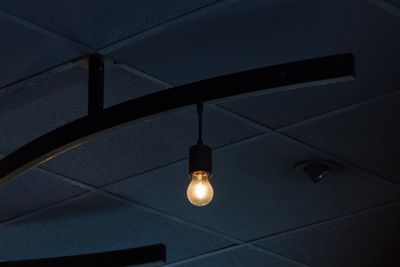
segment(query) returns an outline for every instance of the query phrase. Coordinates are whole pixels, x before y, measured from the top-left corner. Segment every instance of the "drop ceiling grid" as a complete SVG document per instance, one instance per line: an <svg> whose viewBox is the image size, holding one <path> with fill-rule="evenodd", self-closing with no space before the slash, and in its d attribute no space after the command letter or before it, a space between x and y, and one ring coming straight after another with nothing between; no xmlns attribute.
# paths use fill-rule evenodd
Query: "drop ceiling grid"
<svg viewBox="0 0 400 267"><path fill-rule="evenodd" d="M94 191L102 194L105 193L107 197L109 193L106 188L117 184L122 183L130 179L136 179L137 176L141 176L147 173L147 172L142 173L142 174L129 177L121 181L118 181L104 186L100 188L97 188L73 179L73 178L68 177L61 174L56 173L38 166L37 170L42 170L42 173L50 175L57 179L61 179L64 182L70 183L72 185L81 187L86 190ZM217 154L223 153L232 149L248 144L252 142L256 142L261 139L274 137L274 133L267 133L255 137L247 139L234 143L228 145L217 149L213 152ZM149 171L150 173L165 168L167 168L173 165L180 164L184 164L187 160L183 160L178 162L169 164L166 166L161 166L153 170ZM293 140L288 139L292 142ZM293 142L296 143L296 141Z"/></svg>
<svg viewBox="0 0 400 267"><path fill-rule="evenodd" d="M76 119L86 116L87 112L87 73L85 70L75 67L53 75L35 83L35 84L18 88L7 89L1 92L0 101L0 124L3 130L0 133L1 138L0 143L0 153L9 153L39 136ZM108 106L116 104L128 99L133 98L163 89L163 87L118 68L108 70L105 76L105 105Z"/></svg>
<svg viewBox="0 0 400 267"><path fill-rule="evenodd" d="M326 114L332 114L332 113L333 112L330 111L317 115L317 118L320 117L326 116ZM373 96L372 99L373 99L382 95L391 95L391 91L388 92L390 93L386 93L386 92L382 94L377 96ZM293 125L293 123L289 124L284 128L290 128L288 129L294 128ZM307 121L316 120L316 118L314 117L310 118L308 118ZM301 122L297 124L296 127L303 124L302 122ZM351 164L352 164L351 160L347 160L348 163ZM283 129L281 128L278 130L281 132L283 132ZM310 146L314 145L311 143L309 143ZM351 107L354 104L350 104ZM334 110L334 112L336 111L338 110ZM347 107L343 108L346 109L346 108ZM330 150L326 151L329 152L329 151ZM328 153L331 154L333 153ZM342 112L341 110L340 112ZM330 116L332 115L328 115ZM254 126L254 123L253 124Z"/></svg>
<svg viewBox="0 0 400 267"><path fill-rule="evenodd" d="M20 27L25 28L51 39L51 40L59 42L64 46L73 50L80 51L74 57L70 57L68 61L62 61L57 63L53 63L56 67L51 67L34 74L34 76L24 76L19 79L21 80L15 80L10 84L1 89L25 86L44 78L47 78L62 71L69 69L71 66L70 61L79 60L80 57L85 54L91 54L96 52L96 50L77 41L71 39L61 34L56 32L18 16L12 14L0 9L0 17ZM156 26L123 39L106 46L98 52L103 53L108 53L127 45L139 39L171 26L191 19L225 7L235 1L229 0L220 0L194 10L167 21Z"/></svg>
<svg viewBox="0 0 400 267"><path fill-rule="evenodd" d="M83 197L81 196L75 198L80 199ZM61 204L63 203L59 203L58 205L57 203L57 206ZM125 201L122 203L127 203ZM29 218L31 216L28 216L28 220ZM253 243L254 243L254 241L250 242ZM208 255L208 253L204 254L207 255ZM95 189L93 190L97 190L99 189ZM70 200L67 201L70 202ZM241 244L240 247L242 247ZM136 203L135 206L137 205ZM36 214L38 213L33 213ZM317 225L319 224L318 222ZM26 219L25 217L24 219ZM224 250L223 248L222 250ZM175 266L174 264L173 266Z"/></svg>
<svg viewBox="0 0 400 267"><path fill-rule="evenodd" d="M112 2L100 1L102 2L88 1L84 3L77 1L44 1L33 4L29 1L4 1L0 4L0 8L13 15L21 18L21 23L28 23L35 25L35 29L41 31L51 34L51 32L57 33L62 39L68 39L73 42L83 43L92 50L105 48L110 49L114 46L119 46L118 43L122 40L131 39L146 32L162 27L166 24L172 24L183 20L187 17L194 17L198 14L203 14L210 10L214 10L229 4L229 0L222 1L212 0L206 0L178 2L173 0L169 0L162 3L156 2L157 4L147 1L144 3L129 1L116 5ZM102 27L98 27L99 24L106 24ZM64 18L60 22L59 18ZM108 14L110 12L115 15Z"/></svg>
<svg viewBox="0 0 400 267"><path fill-rule="evenodd" d="M92 185L101 186L142 173L155 168L187 158L188 148L195 143L197 131L196 126L196 115L194 107L181 112L177 112L142 123L138 123L85 144L54 159L43 164L44 168ZM206 140L211 147L216 148L259 135L260 131L211 110L205 110L205 117L207 121L204 126L204 132Z"/></svg>
<svg viewBox="0 0 400 267"><path fill-rule="evenodd" d="M164 266L169 267L177 266L181 267L188 266L192 267L197 266L201 267L204 266L212 267L229 266L241 267L256 266L268 266L275 267L281 266L292 267L309 266L302 263L286 257L274 254L261 250L246 246L235 246L220 250L184 260L171 263Z"/></svg>
<svg viewBox="0 0 400 267"><path fill-rule="evenodd" d="M353 167L363 171L369 172L387 181L387 177L383 177L372 170L368 170L362 166L348 160L346 160L335 154L315 146L311 143L307 143L295 138L295 136L292 136L285 133L291 130L315 122L335 116L339 116L343 113L362 108L369 105L387 100L393 97L398 97L400 89L397 89L392 91L386 92L379 95L344 106L309 118L291 123L275 129L263 125L256 121L230 110L219 104L217 105L208 105L209 108L227 116L231 118L239 121L251 127L264 131L268 134L277 135L290 139L290 141L300 143L309 147L315 149L329 157L333 156L337 160L342 163ZM146 79L150 79L155 82L167 86L172 87L173 85L151 75L147 74L144 76L140 76ZM122 180L129 179L128 177Z"/></svg>
<svg viewBox="0 0 400 267"><path fill-rule="evenodd" d="M127 175L129 176L123 178L121 179L125 179L124 180L129 178L133 176L131 176ZM64 175L66 174L62 172L61 172L60 173ZM264 129L269 130L267 128ZM234 119L236 118L234 117L233 117ZM72 178L74 178L73 175ZM170 164L169 162L168 165ZM172 161L171 163L173 163ZM162 167L161 165L160 167ZM156 168L158 168L157 166ZM69 177L71 177L70 175ZM252 124L252 126L253 126L253 125ZM261 127L260 126L260 128L261 128ZM351 164L351 163L350 162L350 164ZM145 172L146 172L146 171L145 170ZM144 172L143 171L143 173L144 173ZM141 174L142 174L142 173L141 172ZM67 176L68 176L68 175L67 174Z"/></svg>
<svg viewBox="0 0 400 267"><path fill-rule="evenodd" d="M358 110L366 109L370 105L380 105L384 106L384 101L391 100L391 98L399 98L400 90L395 90L370 99L353 104L310 118L300 121L275 129L271 129L259 124L257 129L265 129L276 135L281 136L292 142L299 143L309 147L318 151L329 157L333 157L337 161L343 164L357 169L363 172L367 172L393 184L399 187L400 183L393 176L391 180L389 176L370 168L372 167L368 164L362 164L338 153L333 149L324 148L321 143L317 144L305 135L299 137L295 134L297 130L302 130L307 131L307 126L318 125L319 122L328 122L335 119L337 117L344 117L348 114L354 113ZM236 118L243 122L247 122L254 127L259 123L219 106L216 109L223 113L231 116L232 118ZM390 146L387 144L382 144L386 147ZM367 147L368 143L364 145Z"/></svg>
<svg viewBox="0 0 400 267"><path fill-rule="evenodd" d="M2 67L0 78L0 89L19 80L35 74L39 71L42 71L66 61L79 57L81 53L75 49L64 44L64 43L40 34L0 17L0 26L2 34L0 40L2 52L2 56L0 60Z"/></svg>
<svg viewBox="0 0 400 267"><path fill-rule="evenodd" d="M199 256L194 257L195 259L212 256L217 252L217 254L236 248L248 247L250 250L254 250L268 255L268 258L272 261L286 261L297 266L304 266L300 262L283 256L278 253L267 250L263 248L256 247L250 243L244 243L240 240L235 239L229 236L204 227L195 223L189 222L182 219L155 209L139 204L98 188L83 184L67 177L62 176L40 168L34 169L41 172L40 173L51 176L57 180L68 183L71 183L71 185L80 187L84 190L90 190L61 201L49 205L30 212L27 214L16 217L0 223L0 230L2 226L21 224L25 224L40 214L45 213L64 205L72 202L79 201L85 198L89 195L97 195L103 198L136 208L143 212L152 214L182 225L190 227L211 235L225 239L233 243L233 245L210 252L205 252ZM193 261L192 259L186 259L181 262L188 262ZM180 263L181 259L176 262Z"/></svg>
<svg viewBox="0 0 400 267"><path fill-rule="evenodd" d="M173 217L173 221L187 225L208 233L225 238L234 242L242 242L242 241L233 239L230 237L208 229L203 227L203 226L185 222L180 219L173 216L161 213L156 210L153 210L139 204L122 199L118 196L114 197L108 192L77 182L66 177L62 177L59 175L43 169L42 173L52 176L52 177L75 186L79 186L83 189L93 191L90 194L94 195L98 194L106 199L108 198L111 201L116 201L122 204L127 204L137 208L141 209L145 212L151 210L150 213L155 214L169 220ZM33 211L26 215L21 215L16 218L12 218L6 222L0 223L0 226L17 224L22 220L21 223L25 224L27 219L29 224L30 218L52 210L65 203L69 203L83 198L89 194L84 192L65 200L53 204L49 207L44 207L37 210ZM233 246L239 248L244 246L249 248L250 250L254 250L268 255L269 262L270 261L288 262L285 264L293 264L293 266L302 266L304 265L292 259L287 258L276 253L267 250L254 247L250 244L238 244ZM227 250L223 248L216 250L222 252ZM209 252L205 252L204 256L208 258ZM188 260L184 260L186 263Z"/></svg>
<svg viewBox="0 0 400 267"><path fill-rule="evenodd" d="M283 254L291 258L305 262L311 266L397 266L400 259L399 248L400 235L398 230L398 226L400 222L399 209L400 202L398 201L382 207L370 209L351 216L340 218L316 225L312 225L306 228L296 230L267 238L256 242L257 245Z"/></svg>
<svg viewBox="0 0 400 267"><path fill-rule="evenodd" d="M60 73L57 75L66 76L67 78L67 80L73 80L68 74L68 72L70 72L74 73L74 71L78 71L78 73L79 73L83 72L80 70L74 69L76 70L71 69L67 72ZM7 105L11 105L20 106L18 100L17 102L14 101L8 102L7 101ZM37 83L36 86L40 86L44 88L51 88L54 86L47 86L49 85L43 86L43 82L39 83ZM21 90L25 91L24 90L28 89L28 94L32 93L30 92L29 88L22 88ZM237 143L235 141L234 144L228 144L228 146L233 145L237 145ZM114 96L113 102L114 101L121 101L117 98L116 100ZM33 94L37 93L37 90L35 90L34 89ZM76 183L71 183L71 184L76 186L78 184ZM240 140L240 142L248 142L244 140ZM12 99L12 97L10 96L6 99ZM83 189L87 190L89 188L83 187ZM63 180L69 182L72 180ZM222 149L226 149L225 145ZM22 179L25 177L21 177L18 179ZM52 80L50 77L47 79ZM193 112L194 115L192 116L195 116L195 113ZM13 93L13 91L11 91L9 92ZM34 171L32 172L36 173L36 171ZM32 212L30 211L25 211L28 212ZM56 79L57 81L60 79ZM47 105L43 105L41 106L45 106ZM21 131L19 132L23 132L25 131ZM17 181L21 181L23 180L19 180ZM127 75L132 75L130 74L129 74ZM20 96L20 94L17 95ZM24 99L26 98L24 97L23 97ZM5 106L3 105L2 105L3 107Z"/></svg>
<svg viewBox="0 0 400 267"><path fill-rule="evenodd" d="M368 105L388 99L391 97L396 97L400 91L396 88L396 89L376 95L360 101L353 103L319 114L306 118L302 120L293 122L275 129L263 125L255 120L242 115L242 114L226 109L224 105L212 105L210 107L244 123L255 128L267 131L272 131L279 135L283 135L288 138L290 138L305 145L307 145L319 150L321 152L328 155L333 156L340 161L359 169L370 172L386 180L388 178L370 169L367 170L363 165L356 164L350 160L346 160L334 153L331 153L331 151L322 149L313 145L312 142L303 142L299 139L297 139L292 135L287 135L284 133L293 129L327 118L349 111ZM151 75L145 74L153 80L162 84L172 86L173 85Z"/></svg>
<svg viewBox="0 0 400 267"><path fill-rule="evenodd" d="M235 2L236 1L217 1L216 3L212 4L189 13L178 18L159 25L154 28L159 28L164 29L163 25L168 25L172 24L173 25L182 21L184 21L188 18L195 18L208 12L217 10L222 7L226 7ZM25 19L15 16L18 23L18 17L21 22L19 24L26 25L31 25L33 30L36 31L41 32L46 34L46 32L52 37L54 37L71 45L82 46L78 43L58 33L50 31L47 29L41 26L25 20ZM124 40L121 40L110 46L110 48L107 48L107 53L113 52L116 49L120 49L121 47L120 43L124 43ZM135 41L135 34L134 36L127 38L131 40L123 46L131 44ZM83 47L83 50L91 51L93 52L96 51L88 47ZM10 18L8 16L3 14L6 18ZM152 32L153 29L150 29L149 32ZM4 10L0 12L5 13ZM206 11L209 9L211 11ZM197 12L200 10L202 12ZM143 32L146 33L147 31Z"/></svg>
<svg viewBox="0 0 400 267"><path fill-rule="evenodd" d="M49 206L53 203L59 203L82 194L86 192L87 190L62 180L56 179L50 174L42 174L36 170L33 170L22 175L17 179L11 182L5 187L0 188L0 195L2 200L0 203L0 223L6 222L26 215Z"/></svg>
<svg viewBox="0 0 400 267"><path fill-rule="evenodd" d="M322 150L327 151L331 154L361 168L399 185L400 182L398 178L400 171L397 167L397 161L399 154L399 146L398 135L399 129L398 125L400 116L398 109L398 103L400 99L399 94L392 94L390 96L357 108L349 110L334 116L322 118L296 127L290 127L283 131L285 135Z"/></svg>
<svg viewBox="0 0 400 267"><path fill-rule="evenodd" d="M59 38L64 40L66 39L61 36L61 37ZM36 29L39 28L38 26ZM27 23L29 23L28 21ZM45 29L44 31L46 31ZM226 3L225 2L225 4L226 4ZM47 30L47 32L48 32L48 31ZM106 93L107 93L107 92L106 91Z"/></svg>
<svg viewBox="0 0 400 267"><path fill-rule="evenodd" d="M399 21L365 1L354 1L347 10L345 5L334 5L339 1L320 1L320 9L314 8L309 10L303 7L289 14L296 12L305 15L312 11L313 15L320 14L322 23L305 18L306 25L298 18L306 33L301 39L303 45L290 50L293 54L305 54L304 58L323 54L356 51L358 79L362 76L362 81L306 89L299 91L256 98L260 102L250 101L240 110L241 101L226 103L225 107L230 107L235 111L245 115L245 109L259 111L257 121L272 128L280 127L307 118L337 109L339 107L370 98L395 89L398 83L396 65L386 68L386 64L393 55L387 51L397 50L398 39L392 36L399 36L397 25ZM237 10L230 6L229 12L222 12L189 22L165 31L112 53L113 56L139 68L149 74L175 84L238 70L281 62L288 59L282 59L287 51L278 47L271 47L270 43L288 43L297 44L296 38L298 34L290 23L282 30L285 34L268 36L260 25L269 24L268 16L264 16L265 20L250 23L244 19L238 21L246 21L240 29L239 34L230 24L235 25L235 17L242 6L246 15L246 4L238 2ZM158 65L158 61L146 56L151 55L152 51L157 51L156 58L172 66L166 70ZM208 21L210 17L214 24L222 19L219 31L213 30ZM247 37L234 41L224 43L225 33L229 40L240 34ZM372 66L385 66L386 74L382 74L379 69L375 70ZM335 23L327 23L325 17L342 21ZM335 46L334 40L341 40L335 49L331 47L324 49L320 47ZM181 35L188 36L183 44L178 40ZM280 14L284 8L275 10L284 18L289 12ZM380 58L371 55L371 51L379 51ZM197 62L188 68L188 58ZM372 24L362 26L362 19L367 20ZM200 42L190 44L192 37ZM338 15L340 11L344 11L344 19ZM313 40L318 35L322 35L321 40ZM295 36L288 40L281 36ZM249 44L253 44L253 49L248 49ZM192 47L196 48L196 53L192 53ZM308 46L303 42L310 39ZM381 81L372 77L382 77ZM249 11L248 20L252 19ZM230 15L230 20L223 20ZM259 38L262 45L257 45ZM315 26L319 31L313 32ZM214 42L218 48L213 49ZM306 29L307 24L312 30ZM325 33L332 32L332 36ZM271 6L271 11L276 7ZM307 35L310 31L314 34ZM236 58L239 54L242 58ZM372 73L367 70L372 69ZM291 108L287 109L288 104Z"/></svg>
<svg viewBox="0 0 400 267"><path fill-rule="evenodd" d="M394 187L400 186L400 182L396 178L396 172L385 169L380 164L376 165L375 162L379 162L382 151L379 156L374 159L369 158L369 163L361 162L358 155L347 156L333 148L325 146L322 144L330 141L326 141L327 136L321 137L326 139L320 139L319 142L314 142L314 137L317 136L318 129L311 128L316 135L313 137L307 137L307 127L312 127L320 122L327 123L332 120L335 122L335 118L345 118L347 114L357 113L358 110L367 110L369 106L378 105L382 107L388 107L385 103L389 101L393 102L393 99L399 99L399 89L391 92L387 93L356 103L310 118L287 125L276 129L272 129L262 125L248 118L217 105L216 109L230 117L235 118L254 127L258 124L258 129L264 129L268 131L273 135L278 135L292 142L301 144L318 151L327 157L331 157L336 161L347 166L357 169L362 172L369 173L387 182L391 183ZM396 143L397 139L392 136L387 138L381 138L381 142L382 148L390 148L390 142ZM368 145L373 143L369 142L361 141L358 146L364 145L366 151L361 155L375 155L378 150L370 151ZM392 122L385 121L378 129L390 127L390 125L397 125L392 119ZM393 154L397 149L391 149L388 158L395 161L397 157ZM344 129L353 130L357 135L357 129L351 127L354 125L349 125ZM365 130L358 134L361 140L364 133L370 130ZM395 109L393 112L388 112L392 115L397 114ZM368 124L364 122L364 127L368 127ZM388 166L396 166L396 162ZM370 166L378 166L377 170ZM360 121L359 117L353 120ZM354 161L354 156L359 159ZM337 132L343 135L340 131L343 127ZM385 132L393 132L390 129ZM332 132L329 136L335 136ZM320 130L325 127L319 127ZM349 118L345 121L349 122ZM342 141L346 141L345 137Z"/></svg>
<svg viewBox="0 0 400 267"><path fill-rule="evenodd" d="M170 249L167 256L170 261L200 254L209 251L229 246L233 243L223 238L180 223L176 221L170 220L134 207L97 194L90 194L73 201L69 201L68 204L58 206L20 221L2 226L0 233L2 241L0 244L3 257L8 258L21 257L30 258L84 253L85 252L110 250L127 247L132 247L161 242L166 244ZM28 231L34 238L27 240L22 240ZM192 244L196 239L197 245ZM17 245L19 249L12 248ZM87 245L81 247L82 243ZM66 238L71 236L75 238Z"/></svg>
<svg viewBox="0 0 400 267"><path fill-rule="evenodd" d="M304 193L301 188L310 182L308 181L300 181L290 170L296 162L310 158L321 158L320 154L302 145L289 142L282 138L276 138L267 137L253 142L218 153L214 155L216 177L220 178L214 181L214 189L220 193L208 209L194 211L182 201L185 183L180 182L180 173L184 173L186 162L179 163L108 186L107 190L132 200L202 224L213 229L232 235L243 240L253 239L263 235L267 235L321 219L338 216L385 201L379 196L378 187L382 186L382 192L392 200L399 196L400 187L396 187L382 179L358 171L345 168L341 178L349 180L340 186L334 177L324 185L305 187L304 191L315 191L304 196L303 202L319 191L328 190L323 194L315 197L322 206L326 205L333 209L315 211L313 205L305 204L308 208L302 207L294 208L290 201L294 197L299 197ZM293 225L284 225L284 210L305 210L310 217L308 221L295 222L292 220ZM343 198L354 189L354 200L344 206L340 204L338 199L332 196L333 201L324 202L323 198L329 198L332 188L336 190L342 190ZM260 168L273 177L288 177L288 181L262 181ZM278 199L288 207L277 210L268 203L270 198ZM274 224L271 219L265 221L262 214L267 210L269 215L278 212L276 216L280 223ZM234 195L239 194L241 199L235 204L230 202L228 194ZM268 156L258 157L250 157L247 150L255 152L259 156L268 151ZM163 190L157 190L156 194L145 193L159 187L153 183L161 183ZM248 183L242 181L244 173L256 180ZM251 225L246 227L239 227L236 222L242 222L244 220ZM240 221L231 211L234 206L237 213L242 215ZM234 155L242 155L242 158L239 170L237 160ZM287 192L287 188L298 188L296 194ZM269 193L264 195L258 192L264 188ZM313 218L314 214L324 214L321 218ZM167 183L163 181L162 177L169 177ZM253 192L250 197L245 197L246 193ZM258 212L257 220L252 212ZM260 161L265 158L265 162L261 165ZM362 196L367 192L368 199ZM230 171L226 164L232 165ZM293 196L285 199L286 194ZM253 207L250 211L244 207ZM259 224L266 223L264 228ZM224 207L222 211L216 208ZM213 218L212 222L206 219ZM240 189L241 193L234 191ZM280 192L277 196L274 192ZM372 201L374 195L377 197ZM231 177L232 182L227 177ZM221 214L226 214L223 218ZM168 199L167 203L164 198Z"/></svg>
<svg viewBox="0 0 400 267"><path fill-rule="evenodd" d="M250 126L254 126L254 122L253 124ZM265 126L264 128L266 129Z"/></svg>

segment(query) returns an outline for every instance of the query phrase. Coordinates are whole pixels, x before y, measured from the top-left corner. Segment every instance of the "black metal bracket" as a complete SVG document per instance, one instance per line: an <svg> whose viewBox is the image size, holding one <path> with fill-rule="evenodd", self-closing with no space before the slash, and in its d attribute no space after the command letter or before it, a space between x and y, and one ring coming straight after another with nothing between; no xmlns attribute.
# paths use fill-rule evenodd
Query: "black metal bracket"
<svg viewBox="0 0 400 267"><path fill-rule="evenodd" d="M55 266L59 267L82 266L116 266L114 267L123 266L151 266L160 266L166 262L166 245L158 244L149 246L137 248L123 250L81 255L51 258L27 260L0 262L0 267L51 267Z"/></svg>
<svg viewBox="0 0 400 267"><path fill-rule="evenodd" d="M98 88L104 87L99 83L101 75L97 68L93 75L93 86L90 101L89 116L76 120L39 137L8 155L0 161L0 185L4 184L24 172L54 157L90 140L104 135L114 130L150 117L200 103L232 100L236 98L280 91L299 89L305 87L354 80L355 76L354 58L352 54L338 55L255 69L208 79L176 87L137 98L105 109L101 109L102 97ZM93 65L99 66L98 60L94 58Z"/></svg>
<svg viewBox="0 0 400 267"><path fill-rule="evenodd" d="M96 116L100 114L103 110L104 100L104 64L102 56L95 54L89 57L88 81L88 116Z"/></svg>

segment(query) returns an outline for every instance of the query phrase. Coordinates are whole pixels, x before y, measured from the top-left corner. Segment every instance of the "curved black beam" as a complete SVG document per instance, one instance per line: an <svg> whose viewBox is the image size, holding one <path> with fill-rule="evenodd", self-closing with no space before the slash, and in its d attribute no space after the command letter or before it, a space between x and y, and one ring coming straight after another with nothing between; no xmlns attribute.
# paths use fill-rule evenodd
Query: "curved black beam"
<svg viewBox="0 0 400 267"><path fill-rule="evenodd" d="M115 267L126 266L161 266L166 260L166 247L161 244L160 244L137 248L123 250L81 255L60 257L56 258L35 259L31 260L13 261L0 262L0 267L51 267L57 266L58 267L85 266L105 266L109 267L111 266Z"/></svg>
<svg viewBox="0 0 400 267"><path fill-rule="evenodd" d="M44 135L23 146L0 160L0 185L4 184L20 174L46 161L79 145L116 129L145 118L165 112L169 112L189 105L247 94L274 92L278 90L294 89L317 84L317 85L354 79L354 56L350 54L344 54L261 68L222 76L176 87L151 94L128 101L100 111L94 116L87 116L67 124Z"/></svg>

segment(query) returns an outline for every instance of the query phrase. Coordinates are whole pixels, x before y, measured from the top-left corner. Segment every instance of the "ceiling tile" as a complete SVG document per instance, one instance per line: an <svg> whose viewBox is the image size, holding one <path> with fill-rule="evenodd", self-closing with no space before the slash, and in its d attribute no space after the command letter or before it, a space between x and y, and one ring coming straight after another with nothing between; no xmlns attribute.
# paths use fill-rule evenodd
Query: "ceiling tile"
<svg viewBox="0 0 400 267"><path fill-rule="evenodd" d="M345 6L341 1L321 1L319 17L311 17L300 24L303 25L308 24L307 30L298 31L305 35L299 44L310 43L299 48L294 36L290 42L296 46L291 53L309 52L311 57L312 49L321 53L325 50L325 54L349 52L354 53L356 60L356 81L326 85L295 90L244 99L225 104L225 107L242 115L272 128L277 128L360 101L397 89L400 82L400 78L397 74L400 67L400 63L391 59L400 57L395 48L400 46L400 20L387 14L366 1L356 1L346 2ZM287 55L289 51L277 49L278 55ZM292 30L299 30L292 26Z"/></svg>
<svg viewBox="0 0 400 267"><path fill-rule="evenodd" d="M285 55L277 50L278 42L291 38L296 38L298 45L301 41L299 32L294 34L294 27L303 20L310 16L310 11L306 17L305 10L315 9L314 5L319 6L318 2L313 0L301 1L266 1L250 0L248 1L235 1L223 8L185 22L174 25L112 53L112 55L155 76L163 79L174 84L181 84L239 71L307 57L310 52L304 51L300 53L287 49ZM285 16L295 16L296 23L289 22ZM285 49L290 47L292 43L285 43ZM296 36L291 37L288 33L288 29ZM298 30L302 29L303 25L299 24Z"/></svg>
<svg viewBox="0 0 400 267"><path fill-rule="evenodd" d="M75 196L84 192L84 190L72 185L63 182L43 172L34 169L20 176L4 186L0 187L0 222L3 222L7 220L30 212L44 207L59 201Z"/></svg>
<svg viewBox="0 0 400 267"><path fill-rule="evenodd" d="M338 84L334 84L305 88L283 92L242 99L220 105L224 108L265 126L275 129L281 127L331 111L344 105L349 104L368 97L377 93L377 87L365 86L358 84L359 81L353 81Z"/></svg>
<svg viewBox="0 0 400 267"><path fill-rule="evenodd" d="M267 249L294 259L304 262L313 266L363 266L367 267L384 266L388 267L395 266L399 266L400 262L400 205L397 204L347 217L283 234L259 242L258 245Z"/></svg>
<svg viewBox="0 0 400 267"><path fill-rule="evenodd" d="M161 90L166 88L166 86L155 83L133 74L129 72L125 71L120 68L116 68L108 69L106 68L105 72L104 97L104 107L106 108L129 100Z"/></svg>
<svg viewBox="0 0 400 267"><path fill-rule="evenodd" d="M113 200L103 197L91 195L78 200L38 214L28 219L5 226L0 226L0 258L9 260L61 256L114 250L137 247L159 243L165 244L167 248L167 261L174 261L204 253L231 245L231 243L221 238L164 218L118 203Z"/></svg>
<svg viewBox="0 0 400 267"><path fill-rule="evenodd" d="M0 88L24 78L25 78L54 66L68 61L81 55L78 49L68 46L64 43L38 33L0 17L0 48L1 53L0 62Z"/></svg>
<svg viewBox="0 0 400 267"><path fill-rule="evenodd" d="M398 73L400 61L391 59L400 57L400 20L388 15L366 1L338 1L334 0L316 1L263 1L251 0L249 1L238 1L224 8L170 28L148 37L115 52L111 55L173 84L181 84L224 74L255 68L310 58L350 52L355 55L357 80L353 82L295 90L236 101L223 106L270 127L279 127L359 101L397 88L400 81Z"/></svg>
<svg viewBox="0 0 400 267"><path fill-rule="evenodd" d="M45 0L33 2L29 0L3 0L0 4L0 8L20 17L45 27L51 30L88 45L94 48L98 48L115 42L119 40L144 31L175 18L218 1L215 0L168 0L164 1L150 0L145 1L135 0L110 1L106 0L89 0L85 1L75 0Z"/></svg>
<svg viewBox="0 0 400 267"><path fill-rule="evenodd" d="M112 133L106 136L87 143L52 160L44 165L47 169L92 185L101 186L125 178L186 158L189 147L197 141L197 116L194 107L181 112L177 112L133 125ZM204 130L205 142L212 147L218 147L228 144L259 134L259 131L209 109L206 105L204 116Z"/></svg>
<svg viewBox="0 0 400 267"><path fill-rule="evenodd" d="M0 133L1 138L0 143L2 153L9 153L39 136L47 132L63 125L86 114L87 91L81 85L81 78L84 77L84 72L77 69L73 69L62 73L59 73L30 87L29 86L5 91L2 91L0 95L0 123L2 130Z"/></svg>
<svg viewBox="0 0 400 267"><path fill-rule="evenodd" d="M286 134L333 154L343 159L363 167L373 172L381 175L394 181L400 184L400 166L398 163L400 156L400 143L399 139L400 133L400 113L399 108L400 94L397 93L380 100L358 108L328 117L294 128L287 130Z"/></svg>
<svg viewBox="0 0 400 267"><path fill-rule="evenodd" d="M0 126L2 130L0 133L0 152L5 153L9 153L39 136L46 133L71 121L87 115L87 71L83 69L76 67L37 82L31 86L22 87L10 90L5 90L0 93ZM158 85L131 74L118 68L106 70L105 77L105 107L111 106L127 100L159 90L164 88Z"/></svg>
<svg viewBox="0 0 400 267"><path fill-rule="evenodd" d="M271 255L248 248L241 248L228 251L223 253L208 257L186 263L174 265L174 266L185 267L229 267L233 266L238 267L246 267L250 266L255 267L287 267L304 266Z"/></svg>
<svg viewBox="0 0 400 267"><path fill-rule="evenodd" d="M278 137L268 137L240 146L214 153L213 158L213 176L212 183L215 191L214 200L207 206L199 208L193 206L186 200L186 188L189 182L187 175L187 162L182 162L135 177L110 186L107 190L186 219L243 240L250 240L290 229L321 220L330 218L376 205L400 197L400 189L377 177L343 166L338 174L332 174L317 184L313 184L309 179L299 176L293 171L293 167L299 162L310 159L326 159L324 156L309 148L294 142L290 142Z"/></svg>

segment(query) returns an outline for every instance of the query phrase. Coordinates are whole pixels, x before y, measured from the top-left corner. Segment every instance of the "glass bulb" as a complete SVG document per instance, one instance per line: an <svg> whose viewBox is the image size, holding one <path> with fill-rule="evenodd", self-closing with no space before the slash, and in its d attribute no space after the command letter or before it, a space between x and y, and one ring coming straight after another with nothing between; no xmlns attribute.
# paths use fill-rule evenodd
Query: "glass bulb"
<svg viewBox="0 0 400 267"><path fill-rule="evenodd" d="M191 181L187 189L187 196L189 200L193 205L198 206L204 206L211 202L214 192L209 180L212 174L204 171L196 171L189 174Z"/></svg>

